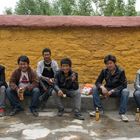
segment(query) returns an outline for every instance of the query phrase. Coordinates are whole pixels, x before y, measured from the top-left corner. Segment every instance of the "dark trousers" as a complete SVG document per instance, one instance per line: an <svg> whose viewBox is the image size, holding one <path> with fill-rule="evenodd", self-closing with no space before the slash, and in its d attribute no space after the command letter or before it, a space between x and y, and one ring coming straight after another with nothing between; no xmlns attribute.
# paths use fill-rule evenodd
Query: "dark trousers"
<svg viewBox="0 0 140 140"><path fill-rule="evenodd" d="M9 86L6 91L7 96L10 102L13 107L13 108L22 109L22 107L16 91L11 89ZM40 92L38 88L33 88L33 90L31 91L25 91L24 94L26 96L31 96L32 97L30 106L30 110L36 109L38 105L38 101L40 94Z"/></svg>
<svg viewBox="0 0 140 140"><path fill-rule="evenodd" d="M136 102L138 108L140 108L140 90L136 90L134 93L134 98Z"/></svg>

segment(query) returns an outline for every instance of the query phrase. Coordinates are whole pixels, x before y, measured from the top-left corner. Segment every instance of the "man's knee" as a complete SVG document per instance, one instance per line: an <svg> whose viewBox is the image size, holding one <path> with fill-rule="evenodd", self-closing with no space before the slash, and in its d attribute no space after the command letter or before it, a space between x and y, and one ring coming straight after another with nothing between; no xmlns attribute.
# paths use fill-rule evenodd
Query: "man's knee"
<svg viewBox="0 0 140 140"><path fill-rule="evenodd" d="M11 94L12 90L9 86L6 90L6 94L9 95Z"/></svg>
<svg viewBox="0 0 140 140"><path fill-rule="evenodd" d="M54 90L52 90L52 96L57 96L57 92Z"/></svg>
<svg viewBox="0 0 140 140"><path fill-rule="evenodd" d="M5 86L1 86L0 89L1 91L5 91L6 89L6 87Z"/></svg>
<svg viewBox="0 0 140 140"><path fill-rule="evenodd" d="M127 96L128 98L129 94L129 90L126 88L122 90L122 96Z"/></svg>
<svg viewBox="0 0 140 140"><path fill-rule="evenodd" d="M32 92L33 94L37 94L40 95L40 91L39 88L33 88Z"/></svg>
<svg viewBox="0 0 140 140"><path fill-rule="evenodd" d="M137 89L134 93L134 97L140 97L140 91L138 90Z"/></svg>

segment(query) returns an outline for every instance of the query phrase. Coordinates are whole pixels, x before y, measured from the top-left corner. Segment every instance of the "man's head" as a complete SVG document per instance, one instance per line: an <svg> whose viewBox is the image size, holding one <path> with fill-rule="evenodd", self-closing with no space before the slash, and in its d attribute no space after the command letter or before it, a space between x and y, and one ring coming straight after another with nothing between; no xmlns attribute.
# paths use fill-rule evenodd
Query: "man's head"
<svg viewBox="0 0 140 140"><path fill-rule="evenodd" d="M50 61L51 59L51 50L49 48L45 48L44 50L43 48L42 54L44 58L45 61Z"/></svg>
<svg viewBox="0 0 140 140"><path fill-rule="evenodd" d="M29 62L30 64L29 58L26 56L23 55L19 57L17 61L18 64L20 69L22 70L20 71L26 72L29 67Z"/></svg>
<svg viewBox="0 0 140 140"><path fill-rule="evenodd" d="M70 59L69 58L65 58L61 60L61 68L66 75L71 69L72 63Z"/></svg>
<svg viewBox="0 0 140 140"><path fill-rule="evenodd" d="M106 56L105 56L104 60L105 66L106 64L107 69L111 71L115 69L116 65L116 57L112 55L108 55Z"/></svg>

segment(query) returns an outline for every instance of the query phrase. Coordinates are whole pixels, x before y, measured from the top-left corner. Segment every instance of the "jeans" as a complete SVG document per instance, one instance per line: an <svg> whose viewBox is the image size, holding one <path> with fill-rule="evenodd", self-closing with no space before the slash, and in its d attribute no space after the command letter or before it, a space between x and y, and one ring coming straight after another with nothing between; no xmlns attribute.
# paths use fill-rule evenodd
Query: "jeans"
<svg viewBox="0 0 140 140"><path fill-rule="evenodd" d="M80 90L63 90L62 88L63 93L67 95L65 96L72 98L73 104L73 108L75 113L76 113L80 112L81 102L81 95L79 91ZM54 98L56 104L58 108L58 110L61 110L59 111L64 110L64 107L61 101L62 97L58 96L57 91L56 93L53 89L52 95Z"/></svg>
<svg viewBox="0 0 140 140"><path fill-rule="evenodd" d="M20 103L20 100L19 99L16 91L11 89L9 86L6 91L7 96L10 102L13 107L13 108L22 109L22 107ZM32 91L25 91L24 94L26 96L32 96L30 107L31 112L32 110L37 108L39 102L38 99L40 95L40 92L38 88L33 88Z"/></svg>
<svg viewBox="0 0 140 140"><path fill-rule="evenodd" d="M140 90L136 90L134 93L134 98L136 102L138 108L140 108Z"/></svg>
<svg viewBox="0 0 140 140"><path fill-rule="evenodd" d="M5 86L1 86L0 89L0 108L5 108L5 94L6 96L5 92L6 88Z"/></svg>
<svg viewBox="0 0 140 140"><path fill-rule="evenodd" d="M119 97L120 99L119 115L120 114L125 114L127 110L127 107L129 95L129 92L126 88L121 91L116 93L114 93L110 96L112 97ZM98 107L100 109L98 110L103 110L103 108L100 98L100 94L99 90L95 87L94 89L93 87L93 100L94 108Z"/></svg>

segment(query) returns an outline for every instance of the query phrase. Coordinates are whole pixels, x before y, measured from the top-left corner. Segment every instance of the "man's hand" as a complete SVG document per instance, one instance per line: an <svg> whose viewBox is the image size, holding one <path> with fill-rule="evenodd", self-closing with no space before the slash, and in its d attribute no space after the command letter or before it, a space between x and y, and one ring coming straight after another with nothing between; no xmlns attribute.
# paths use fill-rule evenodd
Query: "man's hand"
<svg viewBox="0 0 140 140"><path fill-rule="evenodd" d="M54 78L50 78L42 76L41 79L45 81L47 81L48 84L51 85L54 83Z"/></svg>
<svg viewBox="0 0 140 140"><path fill-rule="evenodd" d="M72 78L71 76L72 81L75 81L76 79L76 74L74 73L72 73Z"/></svg>
<svg viewBox="0 0 140 140"><path fill-rule="evenodd" d="M108 92L108 96L109 96L115 91L113 89Z"/></svg>
<svg viewBox="0 0 140 140"><path fill-rule="evenodd" d="M100 86L101 89L103 94L105 95L109 92L108 91L104 86Z"/></svg>
<svg viewBox="0 0 140 140"><path fill-rule="evenodd" d="M54 82L54 78L50 78L48 82L51 86Z"/></svg>
<svg viewBox="0 0 140 140"><path fill-rule="evenodd" d="M58 96L63 96L64 94L62 90L59 90L58 92Z"/></svg>

